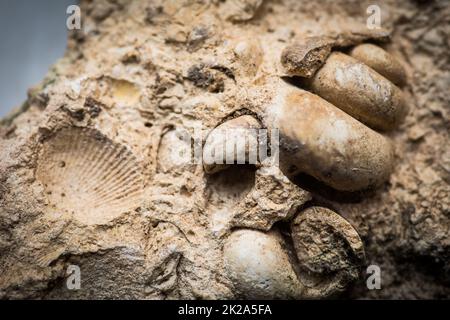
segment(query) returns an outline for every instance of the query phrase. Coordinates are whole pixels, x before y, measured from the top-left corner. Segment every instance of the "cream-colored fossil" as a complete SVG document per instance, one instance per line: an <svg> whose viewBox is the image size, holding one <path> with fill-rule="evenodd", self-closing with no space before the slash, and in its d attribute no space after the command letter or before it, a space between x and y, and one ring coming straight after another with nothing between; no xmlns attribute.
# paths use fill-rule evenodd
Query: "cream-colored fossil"
<svg viewBox="0 0 450 320"><path fill-rule="evenodd" d="M101 223L111 220L124 211L128 211L134 207L136 202L141 201L143 186L142 169L133 155L128 151L126 147L115 144L99 132L91 129L73 127L60 130L43 144L42 151L37 163L36 177L43 185L49 201L54 210L60 213L67 212L73 213L74 218L79 219L86 224Z"/></svg>
<svg viewBox="0 0 450 320"><path fill-rule="evenodd" d="M280 81L275 90L275 97L262 117L267 127L280 130L281 165L288 176L301 172L307 173L339 190L354 191L376 186L386 181L391 173L393 164L393 148L388 140L366 126L384 129L393 129L403 121L407 111L401 89L380 74L390 74L393 82L404 81L404 71L396 59L380 48L370 45L359 45L353 49L353 55L359 56L370 65L374 65L380 73L360 62L342 53L327 51L325 55L318 49L325 42L329 49L331 40L317 38L307 38L303 42L288 46L281 54L281 62L289 75L305 76L304 86L317 94L313 94ZM221 140L213 143L211 137L217 136L224 126L240 127L245 129L250 126L243 116L229 121L214 129L206 141L205 150L211 153L210 149L224 149L226 142ZM382 56L376 55L371 59L370 53L374 51ZM350 36L346 44L353 40ZM206 171L211 171L207 166Z"/></svg>

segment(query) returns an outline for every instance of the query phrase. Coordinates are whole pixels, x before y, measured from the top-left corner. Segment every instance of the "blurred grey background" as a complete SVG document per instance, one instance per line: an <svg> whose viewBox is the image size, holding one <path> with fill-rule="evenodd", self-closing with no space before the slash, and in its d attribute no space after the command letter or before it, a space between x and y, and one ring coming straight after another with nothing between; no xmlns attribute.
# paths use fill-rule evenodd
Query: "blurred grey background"
<svg viewBox="0 0 450 320"><path fill-rule="evenodd" d="M67 34L66 21L67 17L66 10L69 5L77 4L77 0L0 0L0 117L4 116L13 108L19 106L25 101L27 89L36 84L42 79L51 65L59 58L63 56L66 46L66 38Z"/></svg>

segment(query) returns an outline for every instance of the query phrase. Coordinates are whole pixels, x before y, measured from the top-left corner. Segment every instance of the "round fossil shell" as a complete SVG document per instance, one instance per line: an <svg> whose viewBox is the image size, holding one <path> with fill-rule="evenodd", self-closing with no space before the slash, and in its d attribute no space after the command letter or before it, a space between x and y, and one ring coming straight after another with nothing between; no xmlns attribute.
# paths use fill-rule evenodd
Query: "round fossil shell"
<svg viewBox="0 0 450 320"><path fill-rule="evenodd" d="M288 85L280 88L276 106L278 117L278 124L280 131L280 163L285 173L291 176L301 172L306 173L334 188L343 191L353 191L376 187L388 179L393 167L393 149L391 143L380 134L372 130L320 97L309 92Z"/></svg>
<svg viewBox="0 0 450 320"><path fill-rule="evenodd" d="M361 267L365 261L365 255L363 243L353 226L338 214L326 208L320 207L310 207L299 214L291 223L291 233L294 246L298 259L299 267L299 271L303 284L309 289L305 291L309 297L321 297L330 295L343 290L351 282L358 278Z"/></svg>
<svg viewBox="0 0 450 320"><path fill-rule="evenodd" d="M224 247L224 264L227 272L239 295L245 298L254 299L274 299L301 298L303 287L299 281L287 254L282 246L283 240L279 234L275 231L265 232L247 229L241 229L232 233L228 239Z"/></svg>
<svg viewBox="0 0 450 320"><path fill-rule="evenodd" d="M96 130L85 128L72 127L62 129L43 143L42 150L37 163L36 178L43 184L50 204L57 212L73 214L74 219L86 224L98 224L105 223L117 217L122 213L138 207L141 199L143 187L143 178L141 174L141 169L134 155L125 147L113 142Z"/></svg>
<svg viewBox="0 0 450 320"><path fill-rule="evenodd" d="M311 87L314 92L334 105L364 123L373 128L384 130L390 130L396 128L402 121L406 115L407 109L402 91L390 81L363 63L345 54L338 52L333 52L311 80Z"/></svg>

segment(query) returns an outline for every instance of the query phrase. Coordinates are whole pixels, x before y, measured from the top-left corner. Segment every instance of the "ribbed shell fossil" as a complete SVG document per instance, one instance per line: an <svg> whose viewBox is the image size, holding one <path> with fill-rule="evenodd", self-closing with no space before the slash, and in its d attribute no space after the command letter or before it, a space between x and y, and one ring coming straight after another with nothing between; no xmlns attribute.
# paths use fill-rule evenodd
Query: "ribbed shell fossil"
<svg viewBox="0 0 450 320"><path fill-rule="evenodd" d="M44 141L37 166L36 176L45 188L49 203L57 212L73 214L74 218L83 223L90 224L105 223L117 217L122 213L138 207L142 195L143 179L138 161L132 153L124 146L115 143L94 129L72 127L62 129L49 139Z"/></svg>

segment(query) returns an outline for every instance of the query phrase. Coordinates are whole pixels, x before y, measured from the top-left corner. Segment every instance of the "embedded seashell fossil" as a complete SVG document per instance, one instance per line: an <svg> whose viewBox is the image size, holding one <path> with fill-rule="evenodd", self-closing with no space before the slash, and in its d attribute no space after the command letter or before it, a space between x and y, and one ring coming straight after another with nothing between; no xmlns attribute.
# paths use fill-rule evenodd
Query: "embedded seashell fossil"
<svg viewBox="0 0 450 320"><path fill-rule="evenodd" d="M365 43L354 47L349 54L349 55L358 60L362 62L383 76L391 81L395 84L401 86L406 83L406 77L405 70L397 59L380 47L369 43Z"/></svg>
<svg viewBox="0 0 450 320"><path fill-rule="evenodd" d="M390 141L380 134L372 130L320 97L311 93L289 85L285 85L279 89L280 98L276 107L281 109L277 111L280 134L280 163L283 167L283 171L289 175L294 175L300 172L306 173L338 190L347 191L354 191L376 186L387 180L393 168L393 149Z"/></svg>
<svg viewBox="0 0 450 320"><path fill-rule="evenodd" d="M247 227L267 231L271 229L275 222L282 220L287 220L291 219L301 206L311 199L311 195L306 191L296 185L287 178L282 172L278 166L266 166L264 162L261 167L256 170L254 185L245 198L236 205L231 224L235 228Z"/></svg>
<svg viewBox="0 0 450 320"><path fill-rule="evenodd" d="M384 41L390 35L381 29L380 32L346 33L332 37L311 37L287 46L281 54L281 63L287 75L304 77L300 83L307 89L313 91L317 96L306 91L280 87L275 105L271 107L269 115L275 115L275 122L280 128L282 150L281 155L284 171L291 175L301 172L308 174L338 190L345 191L354 191L376 186L387 180L393 167L393 149L388 140L371 129L390 130L396 128L404 119L408 110L405 98L400 88L396 84L403 85L406 77L402 65L391 55L383 49L372 44L360 44L365 40ZM331 51L335 48L346 48L351 45L355 46L348 55L341 52ZM344 112L339 112L336 107Z"/></svg>
<svg viewBox="0 0 450 320"><path fill-rule="evenodd" d="M225 14L225 19L235 22L239 22L246 21L252 19L261 5L264 0L232 0L230 1L224 2L222 10Z"/></svg>
<svg viewBox="0 0 450 320"><path fill-rule="evenodd" d="M255 230L245 229L234 231L227 240L224 247L224 263L227 275L232 282L239 296L252 299L293 298L297 299L327 297L339 292L351 282L357 279L359 270L365 259L363 244L358 234L348 222L333 211L319 207L312 207L298 214L291 225L293 248L284 239L279 232L273 230L267 233Z"/></svg>
<svg viewBox="0 0 450 320"><path fill-rule="evenodd" d="M357 279L361 268L365 260L365 254L362 240L352 225L338 214L324 207L310 207L300 213L291 223L291 234L296 254L298 259L299 270L304 285L308 287L308 295L312 297L328 296L344 289L351 282Z"/></svg>
<svg viewBox="0 0 450 320"><path fill-rule="evenodd" d="M310 77L321 67L331 52L332 46L332 39L325 37L312 37L305 39L301 42L296 42L284 49L281 55L281 62L287 75L293 76Z"/></svg>
<svg viewBox="0 0 450 320"><path fill-rule="evenodd" d="M368 41L385 42L390 38L390 34L387 30L382 29L378 30L368 30L360 32L341 32L334 35L326 36L314 36L305 38L294 42L283 50L280 61L283 67L285 74L289 76L296 76L308 78L312 77L319 68L323 65L333 49L347 47L357 45L363 42Z"/></svg>
<svg viewBox="0 0 450 320"><path fill-rule="evenodd" d="M125 146L115 143L96 130L85 128L72 127L62 129L43 143L41 153L37 162L36 178L43 184L50 204L57 212L73 214L74 219L86 224L96 224L105 223L117 217L122 213L138 207L142 196L143 180L140 167L135 157Z"/></svg>
<svg viewBox="0 0 450 320"><path fill-rule="evenodd" d="M163 135L161 139L160 144L158 151L158 169L163 172L167 172L178 169L185 170L186 165L191 164L191 137L187 131L182 129L172 129L167 132Z"/></svg>
<svg viewBox="0 0 450 320"><path fill-rule="evenodd" d="M407 108L402 91L390 81L371 68L355 59L345 54L337 52L333 52L328 58L323 66L317 72L311 80L310 84L313 91L317 94L345 112L373 128L385 130L390 130L398 126L405 117Z"/></svg>
<svg viewBox="0 0 450 320"><path fill-rule="evenodd" d="M228 239L224 247L224 264L226 269L227 275L235 286L235 289L240 296L251 299L264 299L279 298L284 299L301 297L303 292L303 288L297 277L294 269L290 262L289 257L282 247L283 240L278 232L272 231L266 233L260 231L248 229L241 229L232 233Z"/></svg>
<svg viewBox="0 0 450 320"><path fill-rule="evenodd" d="M236 162L243 165L247 161L253 164L257 162L258 148L258 134L256 129L260 129L260 124L256 119L249 115L244 115L223 123L211 131L206 140L203 150L203 161L205 173L213 173L226 169L227 165Z"/></svg>

